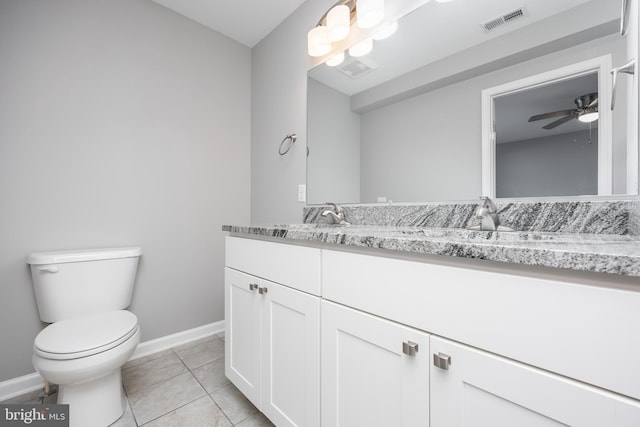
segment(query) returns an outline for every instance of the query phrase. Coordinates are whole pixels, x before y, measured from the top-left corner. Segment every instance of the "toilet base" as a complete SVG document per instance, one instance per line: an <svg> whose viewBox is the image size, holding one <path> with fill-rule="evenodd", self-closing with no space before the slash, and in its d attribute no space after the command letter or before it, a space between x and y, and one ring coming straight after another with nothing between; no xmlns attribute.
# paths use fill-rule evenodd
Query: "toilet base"
<svg viewBox="0 0 640 427"><path fill-rule="evenodd" d="M121 369L118 369L112 373L93 381L77 384L59 385L57 404L69 404L69 417L70 427L104 427L113 423L123 415L125 407L125 396L122 388Z"/></svg>

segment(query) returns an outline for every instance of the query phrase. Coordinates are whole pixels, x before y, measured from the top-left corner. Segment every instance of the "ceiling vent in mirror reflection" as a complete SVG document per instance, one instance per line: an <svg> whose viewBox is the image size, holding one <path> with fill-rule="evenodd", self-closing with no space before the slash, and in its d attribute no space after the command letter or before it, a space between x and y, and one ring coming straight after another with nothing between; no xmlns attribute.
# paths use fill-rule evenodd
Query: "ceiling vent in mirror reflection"
<svg viewBox="0 0 640 427"><path fill-rule="evenodd" d="M484 22L481 25L485 32L487 33L497 28L502 26L522 19L528 16L527 10L525 6L521 7L521 8L502 14L499 16Z"/></svg>
<svg viewBox="0 0 640 427"><path fill-rule="evenodd" d="M351 57L336 68L345 74L354 79L359 78L369 73L377 68L378 66L376 63L367 58L355 58Z"/></svg>

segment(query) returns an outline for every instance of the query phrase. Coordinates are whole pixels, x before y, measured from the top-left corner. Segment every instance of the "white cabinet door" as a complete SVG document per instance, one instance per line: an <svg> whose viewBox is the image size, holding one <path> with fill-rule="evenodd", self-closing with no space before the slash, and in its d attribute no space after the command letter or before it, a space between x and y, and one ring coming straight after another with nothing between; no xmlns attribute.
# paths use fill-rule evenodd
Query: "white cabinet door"
<svg viewBox="0 0 640 427"><path fill-rule="evenodd" d="M320 298L226 267L225 272L225 319L226 335L225 358L225 374L240 391L273 422L279 426L303 426L316 427L320 425Z"/></svg>
<svg viewBox="0 0 640 427"><path fill-rule="evenodd" d="M323 300L321 309L322 337L321 355L322 389L322 425L328 427L352 427L356 426L379 427L429 426L429 336L425 333L361 312ZM409 344L416 350L414 355L404 354L403 349L410 353Z"/></svg>
<svg viewBox="0 0 640 427"><path fill-rule="evenodd" d="M640 405L635 401L553 374L535 368L440 338L431 336L431 352L444 358L450 357L450 364L447 370L437 367L431 362L431 427L455 427L459 426L490 427L568 426L601 427L640 427Z"/></svg>
<svg viewBox="0 0 640 427"><path fill-rule="evenodd" d="M290 426L302 426L317 427L320 423L320 298L285 287L271 282L263 281L262 285L264 298L262 310L262 358L263 386L261 411L279 427Z"/></svg>
<svg viewBox="0 0 640 427"><path fill-rule="evenodd" d="M261 306L262 300L257 290L261 283L259 279L244 273L225 267L225 374L248 399L255 405L259 407L261 398L261 371L260 344Z"/></svg>

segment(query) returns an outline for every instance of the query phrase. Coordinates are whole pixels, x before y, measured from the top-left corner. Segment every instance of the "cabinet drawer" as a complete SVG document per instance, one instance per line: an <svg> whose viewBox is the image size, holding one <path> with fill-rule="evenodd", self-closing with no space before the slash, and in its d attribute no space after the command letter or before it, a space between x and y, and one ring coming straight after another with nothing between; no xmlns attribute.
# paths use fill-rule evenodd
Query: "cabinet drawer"
<svg viewBox="0 0 640 427"><path fill-rule="evenodd" d="M436 334L635 398L640 398L640 293L558 281L388 258L326 250L323 254L323 296L328 299Z"/></svg>
<svg viewBox="0 0 640 427"><path fill-rule="evenodd" d="M253 275L315 295L320 295L321 286L320 279L321 253L320 249L301 246L284 244L227 236L225 240L225 266L247 272Z"/></svg>

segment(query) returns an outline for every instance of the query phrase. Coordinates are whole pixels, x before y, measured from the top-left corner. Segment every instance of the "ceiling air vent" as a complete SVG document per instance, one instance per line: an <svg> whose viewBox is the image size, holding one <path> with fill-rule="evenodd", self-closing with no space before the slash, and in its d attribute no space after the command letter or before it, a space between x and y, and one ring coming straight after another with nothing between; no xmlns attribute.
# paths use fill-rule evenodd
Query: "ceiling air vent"
<svg viewBox="0 0 640 427"><path fill-rule="evenodd" d="M376 69L377 65L372 61L368 59L362 58L351 58L350 60L346 61L342 64L336 68L350 77L356 79L363 76Z"/></svg>
<svg viewBox="0 0 640 427"><path fill-rule="evenodd" d="M525 18L528 14L525 6L501 15L485 22L481 24L485 32L489 32L499 27L512 22Z"/></svg>

